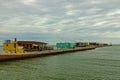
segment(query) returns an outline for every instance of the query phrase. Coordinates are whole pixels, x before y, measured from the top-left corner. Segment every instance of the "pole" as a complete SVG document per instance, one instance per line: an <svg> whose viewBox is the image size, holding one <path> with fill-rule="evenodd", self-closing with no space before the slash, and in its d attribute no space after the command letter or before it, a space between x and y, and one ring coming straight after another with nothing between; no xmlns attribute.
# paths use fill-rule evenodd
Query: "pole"
<svg viewBox="0 0 120 80"><path fill-rule="evenodd" d="M17 39L15 37L15 53L18 51L16 50L17 48L16 49L17 45Z"/></svg>

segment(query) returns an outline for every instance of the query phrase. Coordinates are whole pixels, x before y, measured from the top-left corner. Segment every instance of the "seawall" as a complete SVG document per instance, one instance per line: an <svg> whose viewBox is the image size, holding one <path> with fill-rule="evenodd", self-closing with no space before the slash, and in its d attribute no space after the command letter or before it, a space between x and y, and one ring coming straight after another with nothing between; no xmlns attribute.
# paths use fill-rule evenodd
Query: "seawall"
<svg viewBox="0 0 120 80"><path fill-rule="evenodd" d="M39 51L35 52L31 52L21 53L0 53L0 61L10 60L17 59L23 59L36 57L45 56L53 55L66 53L69 52L83 51L88 50L94 49L97 47L93 46L86 46L88 47L83 47L73 48L59 49L51 50L41 51L37 52Z"/></svg>

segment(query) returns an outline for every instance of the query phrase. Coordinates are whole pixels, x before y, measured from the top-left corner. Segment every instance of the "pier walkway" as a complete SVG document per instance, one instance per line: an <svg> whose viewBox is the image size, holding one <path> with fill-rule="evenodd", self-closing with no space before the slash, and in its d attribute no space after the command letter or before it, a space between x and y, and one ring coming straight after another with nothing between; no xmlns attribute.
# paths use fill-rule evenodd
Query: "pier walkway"
<svg viewBox="0 0 120 80"><path fill-rule="evenodd" d="M40 51L32 52L18 53L0 53L0 61L8 60L13 59L21 59L35 57L46 56L50 55L61 54L69 52L81 51L94 49L97 47L93 46L89 46L85 47L82 47L72 48L58 49L52 50Z"/></svg>

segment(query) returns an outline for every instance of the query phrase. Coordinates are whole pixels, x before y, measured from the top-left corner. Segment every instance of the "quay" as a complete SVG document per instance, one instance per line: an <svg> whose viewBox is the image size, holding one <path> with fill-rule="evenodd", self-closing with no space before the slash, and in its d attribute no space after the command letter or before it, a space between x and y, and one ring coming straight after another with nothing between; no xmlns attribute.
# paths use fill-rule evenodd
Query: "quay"
<svg viewBox="0 0 120 80"><path fill-rule="evenodd" d="M85 47L81 47L71 48L57 49L52 50L38 51L29 52L21 53L0 53L0 61L10 60L17 59L23 59L37 57L45 56L52 55L63 54L64 53L71 52L82 51L94 49L97 47L95 46L87 46Z"/></svg>

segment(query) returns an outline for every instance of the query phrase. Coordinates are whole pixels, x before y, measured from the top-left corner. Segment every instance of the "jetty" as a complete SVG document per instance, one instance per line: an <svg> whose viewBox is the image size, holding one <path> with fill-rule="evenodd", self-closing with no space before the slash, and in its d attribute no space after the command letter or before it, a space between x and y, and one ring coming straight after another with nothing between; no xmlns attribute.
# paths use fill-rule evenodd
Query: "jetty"
<svg viewBox="0 0 120 80"><path fill-rule="evenodd" d="M94 49L100 47L110 46L108 44L104 43L88 42L65 42L55 43L57 44L53 47L47 46L48 43L44 42L34 41L20 41L15 38L14 40L5 40L5 42L3 44L3 50L7 52L2 53L0 53L0 61L10 60L17 59L23 59L37 57L52 55L54 55L73 52L79 51L82 51ZM6 53L8 52L9 52L10 53Z"/></svg>
<svg viewBox="0 0 120 80"><path fill-rule="evenodd" d="M29 52L21 53L0 53L0 61L10 60L17 59L23 59L37 57L46 56L50 55L54 55L66 53L71 52L82 51L94 49L97 47L95 46L87 46L85 47L81 47L71 48L57 49L52 50L38 51Z"/></svg>

